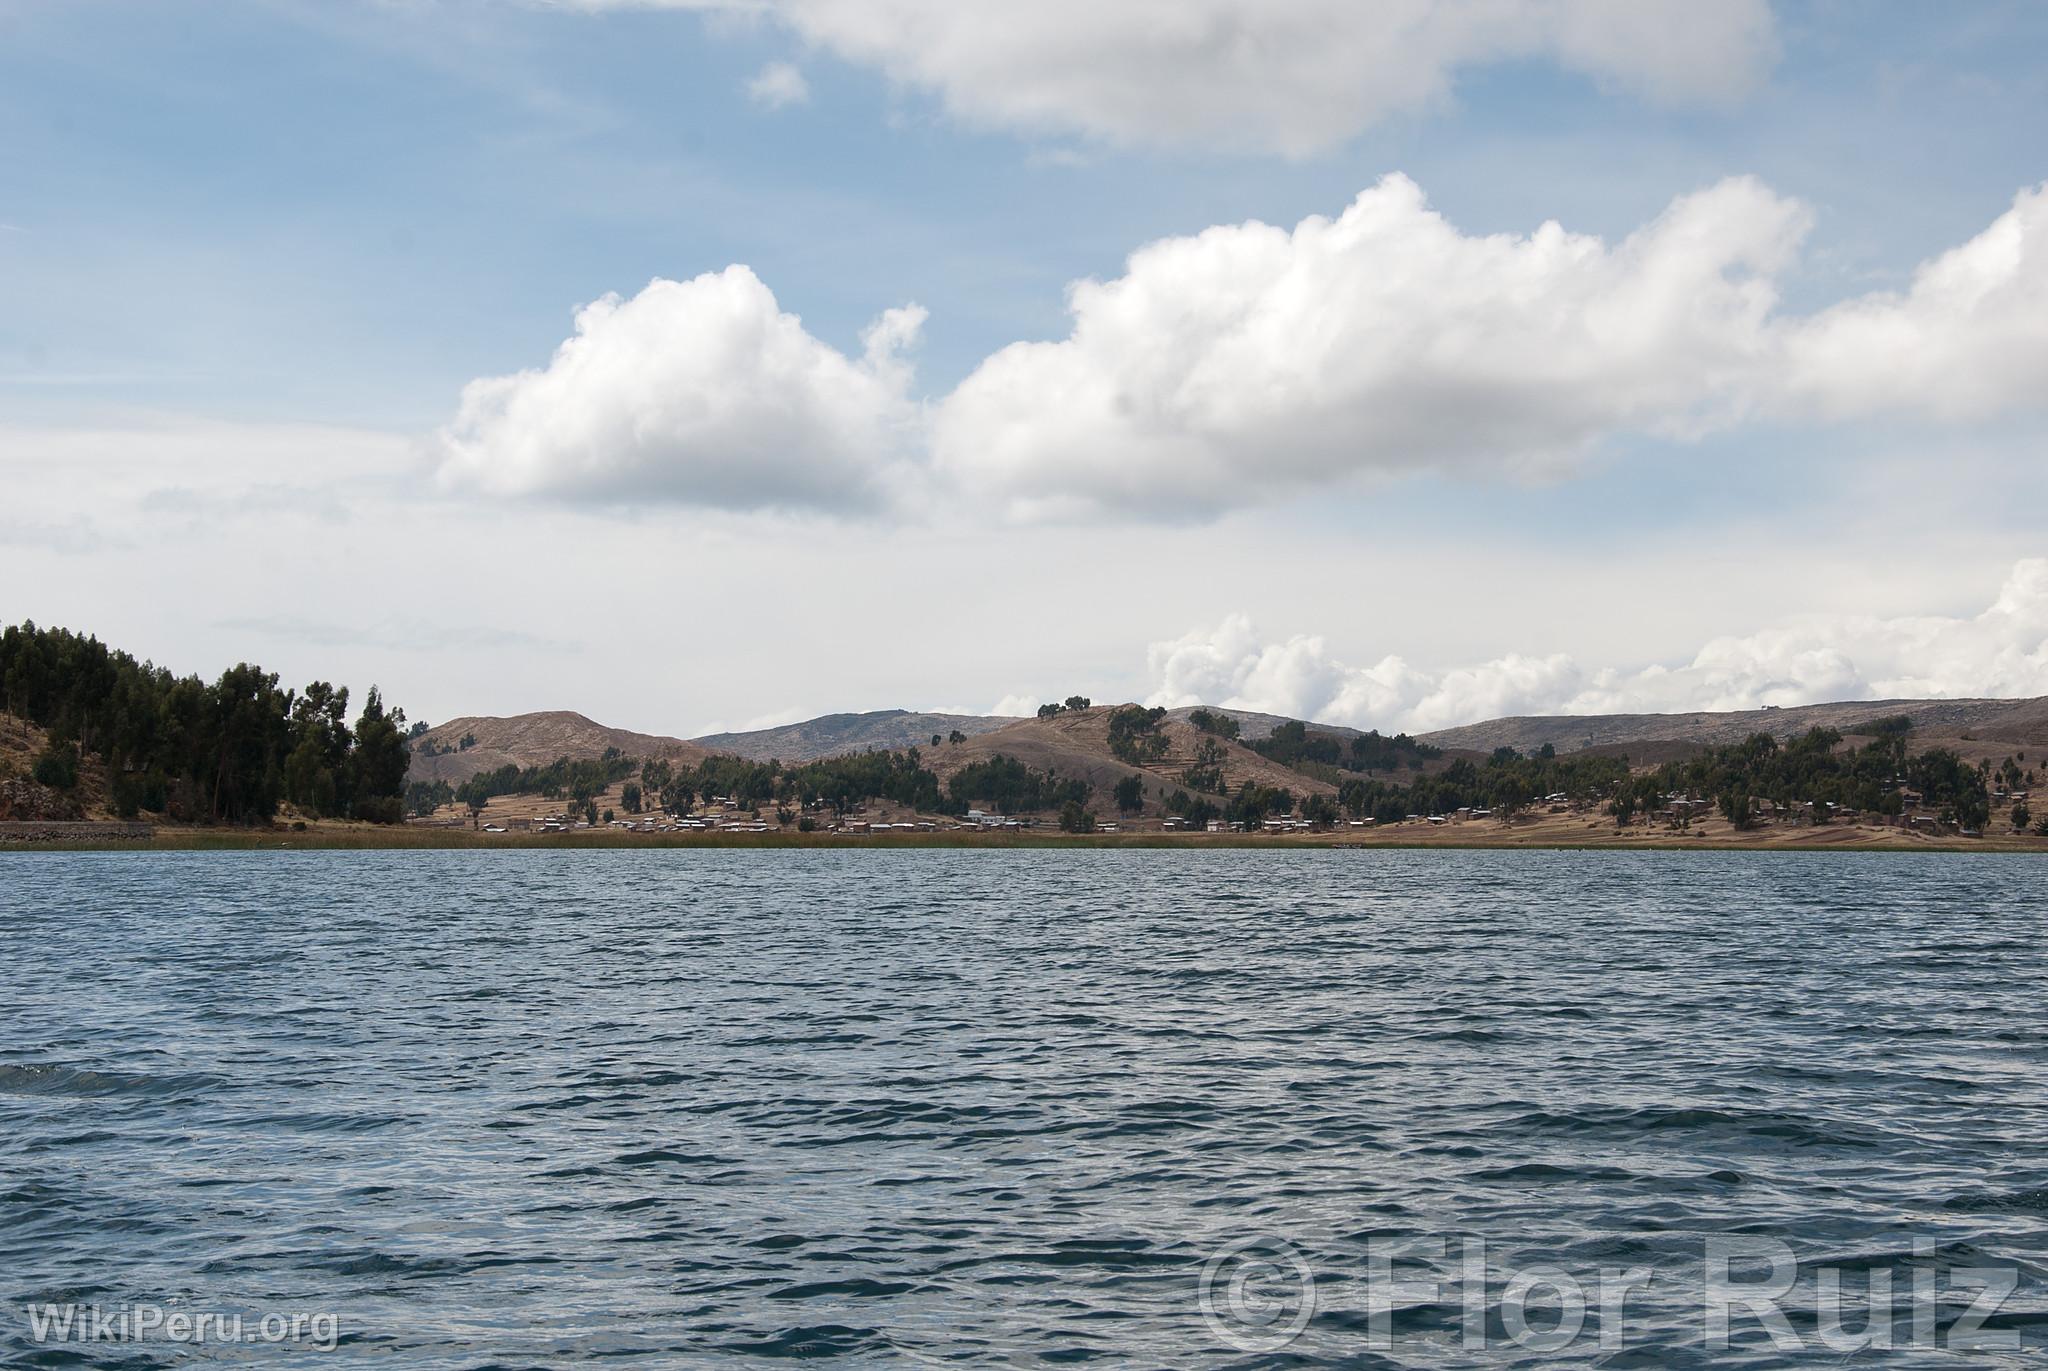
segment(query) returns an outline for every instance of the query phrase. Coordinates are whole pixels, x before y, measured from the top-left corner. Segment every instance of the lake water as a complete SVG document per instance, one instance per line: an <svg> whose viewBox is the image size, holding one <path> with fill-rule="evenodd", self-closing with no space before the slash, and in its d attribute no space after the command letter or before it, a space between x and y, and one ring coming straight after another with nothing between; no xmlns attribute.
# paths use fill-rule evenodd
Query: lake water
<svg viewBox="0 0 2048 1371"><path fill-rule="evenodd" d="M1700 853L671 850L662 851L0 855L0 1351L29 1365L350 1364L414 1367L751 1364L767 1358L835 1357L840 1365L1532 1365L1578 1289L1587 1303L1562 1363L1649 1367L1836 1363L1875 1281L1892 1283L1889 1365L2040 1365L2048 1335L2048 944L2048 863L2031 857ZM244 1344L36 1340L29 1305L245 1317ZM1734 1280L1765 1281L1774 1242L1789 1250L1781 1334L1739 1307L1719 1347L1704 1305L1717 1242ZM1978 1334L1957 1335L1977 1267L2018 1283ZM260 1320L326 1315L274 1344L252 1345ZM1603 1313L1603 1270L1649 1269ZM1841 1330L1824 1313L1834 1279L1846 1290Z"/></svg>

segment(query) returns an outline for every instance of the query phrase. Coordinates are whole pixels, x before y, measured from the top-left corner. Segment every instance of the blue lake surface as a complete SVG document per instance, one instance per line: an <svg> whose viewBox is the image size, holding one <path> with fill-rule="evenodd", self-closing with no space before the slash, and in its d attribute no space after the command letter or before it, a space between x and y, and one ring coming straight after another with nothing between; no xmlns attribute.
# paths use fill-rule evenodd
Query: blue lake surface
<svg viewBox="0 0 2048 1371"><path fill-rule="evenodd" d="M1654 1270L1612 1320L1594 1303L1575 1346L1549 1364L1635 1366L1838 1364L1814 1312L1826 1271L1843 1271L1853 1332L1871 1273L1887 1272L1899 1304L1884 1365L2041 1366L2048 1341L2048 861L2024 856L1374 851L608 851L0 855L0 1354L22 1365L737 1366L807 1356L846 1365L1501 1366L1543 1362L1496 1299L1512 1274L1548 1265L1593 1291L1604 1267ZM141 1303L194 1311L335 1313L337 1348L36 1341L28 1305ZM1796 1254L1788 1350L1740 1315L1725 1349L1706 1339L1701 1296L1709 1241L1783 1242ZM2009 1269L2020 1283L1986 1327L2015 1345L1967 1354L1943 1343L1962 1308L1958 1268ZM1487 1244L1476 1325L1461 1287L1402 1295L1374 1329L1375 1254L1393 1251L1404 1279L1454 1279L1479 1240ZM1904 1302L1917 1279L1944 1293L1920 1346ZM1526 1323L1547 1329L1562 1311L1535 1301Z"/></svg>

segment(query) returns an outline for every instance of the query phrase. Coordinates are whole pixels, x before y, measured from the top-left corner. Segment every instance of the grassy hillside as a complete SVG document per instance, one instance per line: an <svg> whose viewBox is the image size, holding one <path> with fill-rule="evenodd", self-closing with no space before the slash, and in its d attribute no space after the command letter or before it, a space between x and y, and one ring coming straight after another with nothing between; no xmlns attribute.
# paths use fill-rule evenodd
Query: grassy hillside
<svg viewBox="0 0 2048 1371"><path fill-rule="evenodd" d="M1115 706L1097 706L1087 710L1065 712L1047 719L1025 719L959 743L923 748L923 761L944 783L965 766L1002 754L1039 770L1053 770L1063 777L1086 780L1094 789L1094 807L1101 813L1110 813L1109 793L1118 782L1131 775L1143 776L1148 811L1155 811L1164 797L1183 787L1182 774L1197 761L1197 750L1206 737L1187 723L1184 710L1177 719L1171 712L1158 728L1168 741L1165 755L1138 766L1117 759L1109 742L1109 718ZM1233 793L1249 780L1262 785L1291 789L1297 796L1335 792L1332 786L1270 761L1238 743L1213 739L1221 747L1224 786Z"/></svg>
<svg viewBox="0 0 2048 1371"><path fill-rule="evenodd" d="M944 738L956 731L974 737L1020 721L1009 716L980 716L893 710L834 714L769 729L706 735L692 741L711 752L761 761L777 759L794 764L861 751L928 748L934 734Z"/></svg>
<svg viewBox="0 0 2048 1371"><path fill-rule="evenodd" d="M607 727L571 711L548 711L500 718L467 716L442 723L414 740L408 781L443 781L456 786L473 776L511 764L521 767L544 766L564 756L573 760L599 758L610 748L639 759L667 758L693 766L711 753L704 747L682 739ZM462 746L465 737L475 739L469 747Z"/></svg>
<svg viewBox="0 0 2048 1371"><path fill-rule="evenodd" d="M1818 726L1854 735L1859 724L1894 715L1912 720L1917 744L1942 739L2019 744L2048 744L2048 697L2019 700L1899 700L1844 702L1747 711L1579 716L1516 716L1443 730L1421 736L1432 745L1487 753L1504 745L1529 753L1549 742L1561 753L1592 747L1619 747L1638 742L1709 745L1735 743L1758 732L1786 739Z"/></svg>

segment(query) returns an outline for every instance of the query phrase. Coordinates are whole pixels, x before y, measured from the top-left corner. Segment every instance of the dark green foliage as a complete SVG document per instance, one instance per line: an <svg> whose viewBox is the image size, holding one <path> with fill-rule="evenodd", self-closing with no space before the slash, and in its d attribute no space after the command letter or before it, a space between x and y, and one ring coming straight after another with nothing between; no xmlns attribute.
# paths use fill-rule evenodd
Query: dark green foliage
<svg viewBox="0 0 2048 1371"><path fill-rule="evenodd" d="M1375 731L1353 737L1347 742L1337 734L1309 730L1301 721L1291 720L1277 726L1268 737L1249 742L1247 746L1274 761L1294 768L1312 764L1367 773L1403 768L1420 769L1424 762L1441 757L1441 750L1401 734L1388 739Z"/></svg>
<svg viewBox="0 0 2048 1371"><path fill-rule="evenodd" d="M1215 737L1205 737L1198 741L1193 764L1183 771L1181 779L1184 784L1198 791L1221 794L1224 789L1224 763L1228 755L1226 746Z"/></svg>
<svg viewBox="0 0 2048 1371"><path fill-rule="evenodd" d="M346 723L347 692L317 681L302 694L279 688L276 675L244 663L231 668L214 683L174 675L77 633L24 623L0 632L0 706L106 762L116 812L166 812L187 820L237 823L267 820L286 797L320 814L381 818L400 807L408 754L403 711L386 712L375 689L354 730Z"/></svg>
<svg viewBox="0 0 2048 1371"><path fill-rule="evenodd" d="M628 814L639 814L642 809L642 790L640 784L629 782L623 787L621 797L621 806Z"/></svg>
<svg viewBox="0 0 2048 1371"><path fill-rule="evenodd" d="M821 803L841 812L869 799L885 799L920 812L938 812L945 808L936 776L922 766L920 754L914 749L904 753L866 752L815 761L782 773L779 794L807 806Z"/></svg>
<svg viewBox="0 0 2048 1371"><path fill-rule="evenodd" d="M1062 806L1058 821L1060 829L1065 832L1079 834L1092 833L1095 828L1095 817L1093 813L1085 809L1079 800L1070 799Z"/></svg>
<svg viewBox="0 0 2048 1371"><path fill-rule="evenodd" d="M616 757L606 760L572 760L562 757L543 767L519 767L513 763L472 777L455 790L456 799L477 811L492 797L510 794L538 794L547 798L570 797L580 803L634 772L635 764L631 759Z"/></svg>
<svg viewBox="0 0 2048 1371"><path fill-rule="evenodd" d="M950 744L957 744L965 741L967 736L960 730L956 728L947 735L947 742Z"/></svg>
<svg viewBox="0 0 2048 1371"><path fill-rule="evenodd" d="M1108 742L1113 754L1128 764L1138 765L1157 760L1165 754L1169 740L1157 730L1167 711L1158 707L1148 708L1133 704L1118 707L1109 715Z"/></svg>
<svg viewBox="0 0 2048 1371"><path fill-rule="evenodd" d="M1248 780L1230 800L1225 808L1224 815L1233 823L1241 824L1248 829L1258 827L1269 814L1285 814L1293 812L1296 797L1288 789L1263 786Z"/></svg>
<svg viewBox="0 0 2048 1371"><path fill-rule="evenodd" d="M416 781L407 784L404 800L404 812L416 816L427 816L442 806L456 803L455 791L446 781L437 780L432 782Z"/></svg>
<svg viewBox="0 0 2048 1371"><path fill-rule="evenodd" d="M1188 715L1188 723L1199 731L1227 739L1237 739L1240 733L1240 722L1234 717L1204 708L1197 708Z"/></svg>
<svg viewBox="0 0 2048 1371"><path fill-rule="evenodd" d="M1410 814L1443 814L1469 807L1490 809L1509 817L1547 796L1561 794L1584 804L1606 799L1629 777L1625 760L1602 756L1548 757L1524 757L1502 748L1480 766L1459 758L1438 774L1417 776L1406 785L1371 778L1345 780L1339 787L1339 802L1356 818L1372 817L1379 823L1398 822Z"/></svg>
<svg viewBox="0 0 2048 1371"><path fill-rule="evenodd" d="M1144 805L1144 778L1135 775L1122 778L1114 788L1113 797L1120 813L1129 814L1140 812Z"/></svg>
<svg viewBox="0 0 2048 1371"><path fill-rule="evenodd" d="M970 764L952 777L947 790L957 813L972 805L990 805L996 812L1007 814L1058 808L1070 803L1082 806L1089 797L1091 788L1086 781L1062 779L1054 771L1038 772L1011 757L999 754L987 760Z"/></svg>
<svg viewBox="0 0 2048 1371"><path fill-rule="evenodd" d="M80 758L77 745L71 742L51 743L37 756L33 768L33 777L40 784L62 791L74 790L78 783Z"/></svg>

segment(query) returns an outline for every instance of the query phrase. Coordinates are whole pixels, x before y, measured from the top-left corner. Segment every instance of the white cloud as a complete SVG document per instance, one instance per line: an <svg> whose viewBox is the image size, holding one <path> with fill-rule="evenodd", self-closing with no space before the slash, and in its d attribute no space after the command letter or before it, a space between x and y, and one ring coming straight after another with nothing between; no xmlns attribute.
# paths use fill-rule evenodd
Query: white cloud
<svg viewBox="0 0 2048 1371"><path fill-rule="evenodd" d="M772 110L807 102L810 94L808 82L801 71L791 63L778 61L766 64L748 84L748 94L754 102Z"/></svg>
<svg viewBox="0 0 2048 1371"><path fill-rule="evenodd" d="M1391 654L1368 668L1335 660L1321 637L1299 635L1280 641L1263 640L1245 615L1231 615L1216 627L1150 646L1147 663L1156 688L1146 702L1173 706L1204 702L1356 727L1423 732L1507 715L1729 710L1841 700L1978 696L2017 697L2048 694L2048 557L2018 561L1990 607L1969 617L1806 616L1745 636L1712 639L1687 664L1589 670L1562 654L1534 657L1513 654L1449 670L1423 670Z"/></svg>
<svg viewBox="0 0 2048 1371"><path fill-rule="evenodd" d="M1617 439L1693 437L1756 417L1820 424L1903 413L1937 423L1967 423L2048 401L2048 189L2026 190L1986 232L1921 267L1909 291L1869 294L1804 317L1779 311L1778 280L1794 262L1810 214L1751 178L1734 178L1678 199L1646 225L1613 244L1548 222L1527 235L1467 235L1430 208L1416 184L1397 174L1364 191L1337 217L1310 216L1289 230L1251 221L1151 243L1132 254L1122 277L1073 285L1067 338L1005 346L929 407L913 404L905 355L925 318L915 306L883 315L855 361L807 334L745 266L589 306L547 369L472 383L444 439L446 478L488 490L593 499L664 498L718 506L884 507L912 472L920 492L1020 520L1200 518L1319 487L1426 468L1554 474Z"/></svg>
<svg viewBox="0 0 2048 1371"><path fill-rule="evenodd" d="M975 713L996 716L1030 717L1035 715L1042 703L1038 697L1031 695L1009 694L1000 699L992 706L985 710L972 709L948 712Z"/></svg>
<svg viewBox="0 0 2048 1371"><path fill-rule="evenodd" d="M847 508L881 503L916 419L906 395L911 373L900 353L915 342L925 314L916 305L888 311L865 333L866 355L855 361L809 334L745 266L680 282L658 279L629 301L610 295L578 311L575 331L543 369L474 381L464 388L459 413L440 435L442 483L506 495L553 495L586 501L672 499L725 508Z"/></svg>
<svg viewBox="0 0 2048 1371"><path fill-rule="evenodd" d="M1030 4L980 4L949 0L582 0L587 6L650 5L771 17L810 43L885 74L900 85L935 93L952 114L976 125L1035 133L1076 133L1121 143L1214 146L1302 155L1337 144L1383 117L1442 102L1460 69L1511 60L1543 59L1664 102L1723 101L1751 88L1775 58L1774 26L1768 0L1372 0L1038 0Z"/></svg>
<svg viewBox="0 0 2048 1371"><path fill-rule="evenodd" d="M1618 428L1689 433L1741 411L1771 347L1772 276L1789 261L1807 220L1800 206L1743 177L1683 198L1618 246L1546 224L1527 237L1464 235L1430 208L1412 180L1390 175L1334 219L1312 216L1290 231L1254 222L1152 243L1131 256L1124 277L1071 288L1072 334L1057 343L1016 343L990 357L936 411L936 456L964 484L989 491L1023 517L1069 516L1101 510L1202 513L1347 475L1479 459L1556 464Z"/></svg>
<svg viewBox="0 0 2048 1371"><path fill-rule="evenodd" d="M1906 293L1878 293L1845 302L1788 328L1786 389L1789 397L1830 417L1909 410L1947 419L1974 419L1998 412L2016 396L2041 395L2048 372L2048 185L2019 192L2011 208L1972 240L1921 265Z"/></svg>

